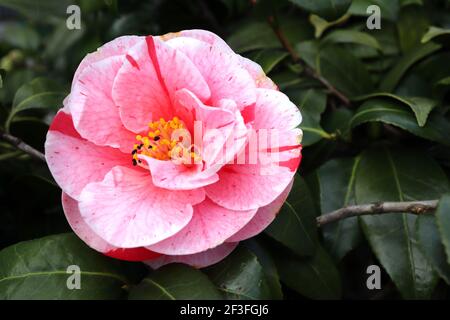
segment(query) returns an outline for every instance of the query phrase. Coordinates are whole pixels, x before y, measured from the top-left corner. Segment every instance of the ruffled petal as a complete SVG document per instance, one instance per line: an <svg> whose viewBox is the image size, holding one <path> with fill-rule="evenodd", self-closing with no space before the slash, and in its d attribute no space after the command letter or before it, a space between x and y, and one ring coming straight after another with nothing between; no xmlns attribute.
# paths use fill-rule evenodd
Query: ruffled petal
<svg viewBox="0 0 450 320"><path fill-rule="evenodd" d="M68 103L77 131L86 139L98 145L120 148L123 152L127 152L132 146L135 140L135 134L124 127L119 114L119 110L112 99L112 88L115 77L124 60L124 56L112 56L87 66L79 76L72 89Z"/></svg>
<svg viewBox="0 0 450 320"><path fill-rule="evenodd" d="M187 226L173 236L167 239L146 248L153 251L168 255L185 255L198 253L216 247L222 243L248 223L252 219L257 210L239 211L229 210L219 206L208 199L194 207L193 217Z"/></svg>
<svg viewBox="0 0 450 320"><path fill-rule="evenodd" d="M145 261L145 263L154 269L157 269L164 265L172 263L181 263L189 265L195 268L202 268L210 266L219 262L229 255L236 247L239 243L225 243L215 248L199 253L190 255L186 255L168 256L164 255L158 258L149 261Z"/></svg>
<svg viewBox="0 0 450 320"><path fill-rule="evenodd" d="M100 181L104 178L105 174L111 170L114 166L121 165L126 166L131 164L130 156L123 153L116 149L98 146L88 141L80 136L74 127L71 115L64 112L64 110L60 110L55 117L48 131L45 146L45 153L47 164L54 178L63 191L73 198L78 200L82 190L88 183Z"/></svg>
<svg viewBox="0 0 450 320"><path fill-rule="evenodd" d="M126 55L126 61L120 69L116 77L113 87L113 98L120 111L121 118L126 128L135 132L142 132L146 130L149 122L161 118L170 119L175 116L173 106L174 94L178 89L185 88L191 91L200 98L205 100L209 98L210 94L209 88L202 76L189 59L182 53L173 49L157 38L153 37L147 37L129 50Z"/></svg>
<svg viewBox="0 0 450 320"><path fill-rule="evenodd" d="M210 44L206 42L192 38L191 37L176 37L167 41L167 44L182 52L193 62L205 79L211 91L210 105L217 105L220 100L225 99L231 99L235 101L239 109L243 109L247 106L252 105L256 100L255 88L256 89L255 83L249 73L240 64L239 58L222 40L218 40Z"/></svg>
<svg viewBox="0 0 450 320"><path fill-rule="evenodd" d="M130 48L136 44L142 37L136 36L121 36L105 44L101 47L97 49L97 51L89 54L82 60L77 69L74 76L73 81L72 87L77 81L79 77L86 67L92 64L102 60L113 56L117 56L124 55L128 50Z"/></svg>
<svg viewBox="0 0 450 320"><path fill-rule="evenodd" d="M193 210L192 206L202 201L205 197L203 189L188 191L170 191L155 187L152 182L148 172L124 167L114 167L105 177L102 181L88 184L83 190L80 196L79 205L82 216L88 225L101 237L113 245L122 248L129 248L152 245L169 237L180 231L191 220Z"/></svg>
<svg viewBox="0 0 450 320"><path fill-rule="evenodd" d="M266 206L259 208L257 212L253 218L240 230L235 234L226 240L229 242L233 242L242 241L257 235L269 226L275 218L282 206L286 200L292 188L293 180L286 188L273 202Z"/></svg>
<svg viewBox="0 0 450 320"><path fill-rule="evenodd" d="M62 195L62 204L65 215L71 227L78 237L90 247L108 256L118 259L129 261L141 261L153 259L162 255L151 251L143 247L126 249L120 248L113 246L100 237L86 224L81 216L78 206L78 202L63 192Z"/></svg>

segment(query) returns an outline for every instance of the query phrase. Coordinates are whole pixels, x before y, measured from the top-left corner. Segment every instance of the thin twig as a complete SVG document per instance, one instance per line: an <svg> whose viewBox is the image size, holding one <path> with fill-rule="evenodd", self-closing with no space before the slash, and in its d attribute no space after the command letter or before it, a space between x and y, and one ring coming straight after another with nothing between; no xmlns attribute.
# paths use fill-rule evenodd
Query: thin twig
<svg viewBox="0 0 450 320"><path fill-rule="evenodd" d="M382 202L370 204L357 205L345 207L321 216L317 217L317 225L321 226L343 219L356 216L385 214L390 213L404 213L406 212L418 215L427 214L435 210L438 204L438 200L428 200L426 201L396 202Z"/></svg>
<svg viewBox="0 0 450 320"><path fill-rule="evenodd" d="M30 155L35 158L45 162L45 155L41 152L32 147L21 140L21 139L14 136L10 134L0 131L0 138L7 142L18 149Z"/></svg>
<svg viewBox="0 0 450 320"><path fill-rule="evenodd" d="M350 106L350 99L348 98L342 93L332 85L330 84L328 80L324 78L313 69L307 65L293 48L284 34L275 21L274 17L268 17L268 22L281 44L290 55L293 61L302 64L305 74L312 78L313 78L320 82L328 91L342 102L345 106Z"/></svg>

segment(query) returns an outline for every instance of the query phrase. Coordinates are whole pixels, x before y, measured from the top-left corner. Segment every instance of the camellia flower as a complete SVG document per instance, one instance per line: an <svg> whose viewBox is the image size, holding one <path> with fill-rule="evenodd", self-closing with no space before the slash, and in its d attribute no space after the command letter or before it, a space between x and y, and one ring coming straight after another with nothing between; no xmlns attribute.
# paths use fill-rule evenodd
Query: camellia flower
<svg viewBox="0 0 450 320"><path fill-rule="evenodd" d="M264 73L259 65L234 53L222 39L210 32L199 30L188 30L162 36L126 36L115 39L84 58L75 74L70 93L50 127L45 146L47 163L55 179L63 191L62 200L65 214L75 233L92 248L108 256L124 260L144 261L155 268L168 263L177 262L203 267L220 261L234 249L239 241L252 237L266 228L275 217L291 189L293 177L301 159L301 130L297 128L301 121L301 113Z"/></svg>

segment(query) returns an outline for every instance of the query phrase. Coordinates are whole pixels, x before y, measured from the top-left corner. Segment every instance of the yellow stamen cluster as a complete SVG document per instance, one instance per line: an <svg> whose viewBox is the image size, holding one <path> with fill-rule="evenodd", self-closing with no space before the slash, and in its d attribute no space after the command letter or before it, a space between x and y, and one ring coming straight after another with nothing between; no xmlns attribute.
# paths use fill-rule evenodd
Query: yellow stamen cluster
<svg viewBox="0 0 450 320"><path fill-rule="evenodd" d="M132 159L133 165L137 165L141 163L138 155L145 155L160 160L169 160L175 156L180 157L183 153L183 147L180 143L182 140L182 136L178 135L178 139L172 139L174 131L180 129L184 129L184 124L178 117L174 117L172 120L166 121L165 119L161 118L157 121L152 122L148 124L149 130L146 136L138 135L137 134L136 139L138 143L134 145L132 152ZM192 157L193 159L197 159L195 153Z"/></svg>

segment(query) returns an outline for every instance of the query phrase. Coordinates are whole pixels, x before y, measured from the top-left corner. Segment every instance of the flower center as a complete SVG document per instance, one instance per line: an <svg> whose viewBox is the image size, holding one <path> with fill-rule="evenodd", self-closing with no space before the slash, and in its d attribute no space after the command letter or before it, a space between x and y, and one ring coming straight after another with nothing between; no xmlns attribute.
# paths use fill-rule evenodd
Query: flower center
<svg viewBox="0 0 450 320"><path fill-rule="evenodd" d="M167 121L161 117L158 121L150 122L148 126L149 130L146 136L139 135L135 136L138 143L135 144L131 153L132 155L132 162L134 166L139 165L145 167L139 157L139 155L145 155L159 160L182 159L182 163L192 163L192 160L198 160L198 156L195 152L191 151L190 145L185 146L186 142L185 139L190 140L190 136L183 122L177 117L173 117L171 120Z"/></svg>

